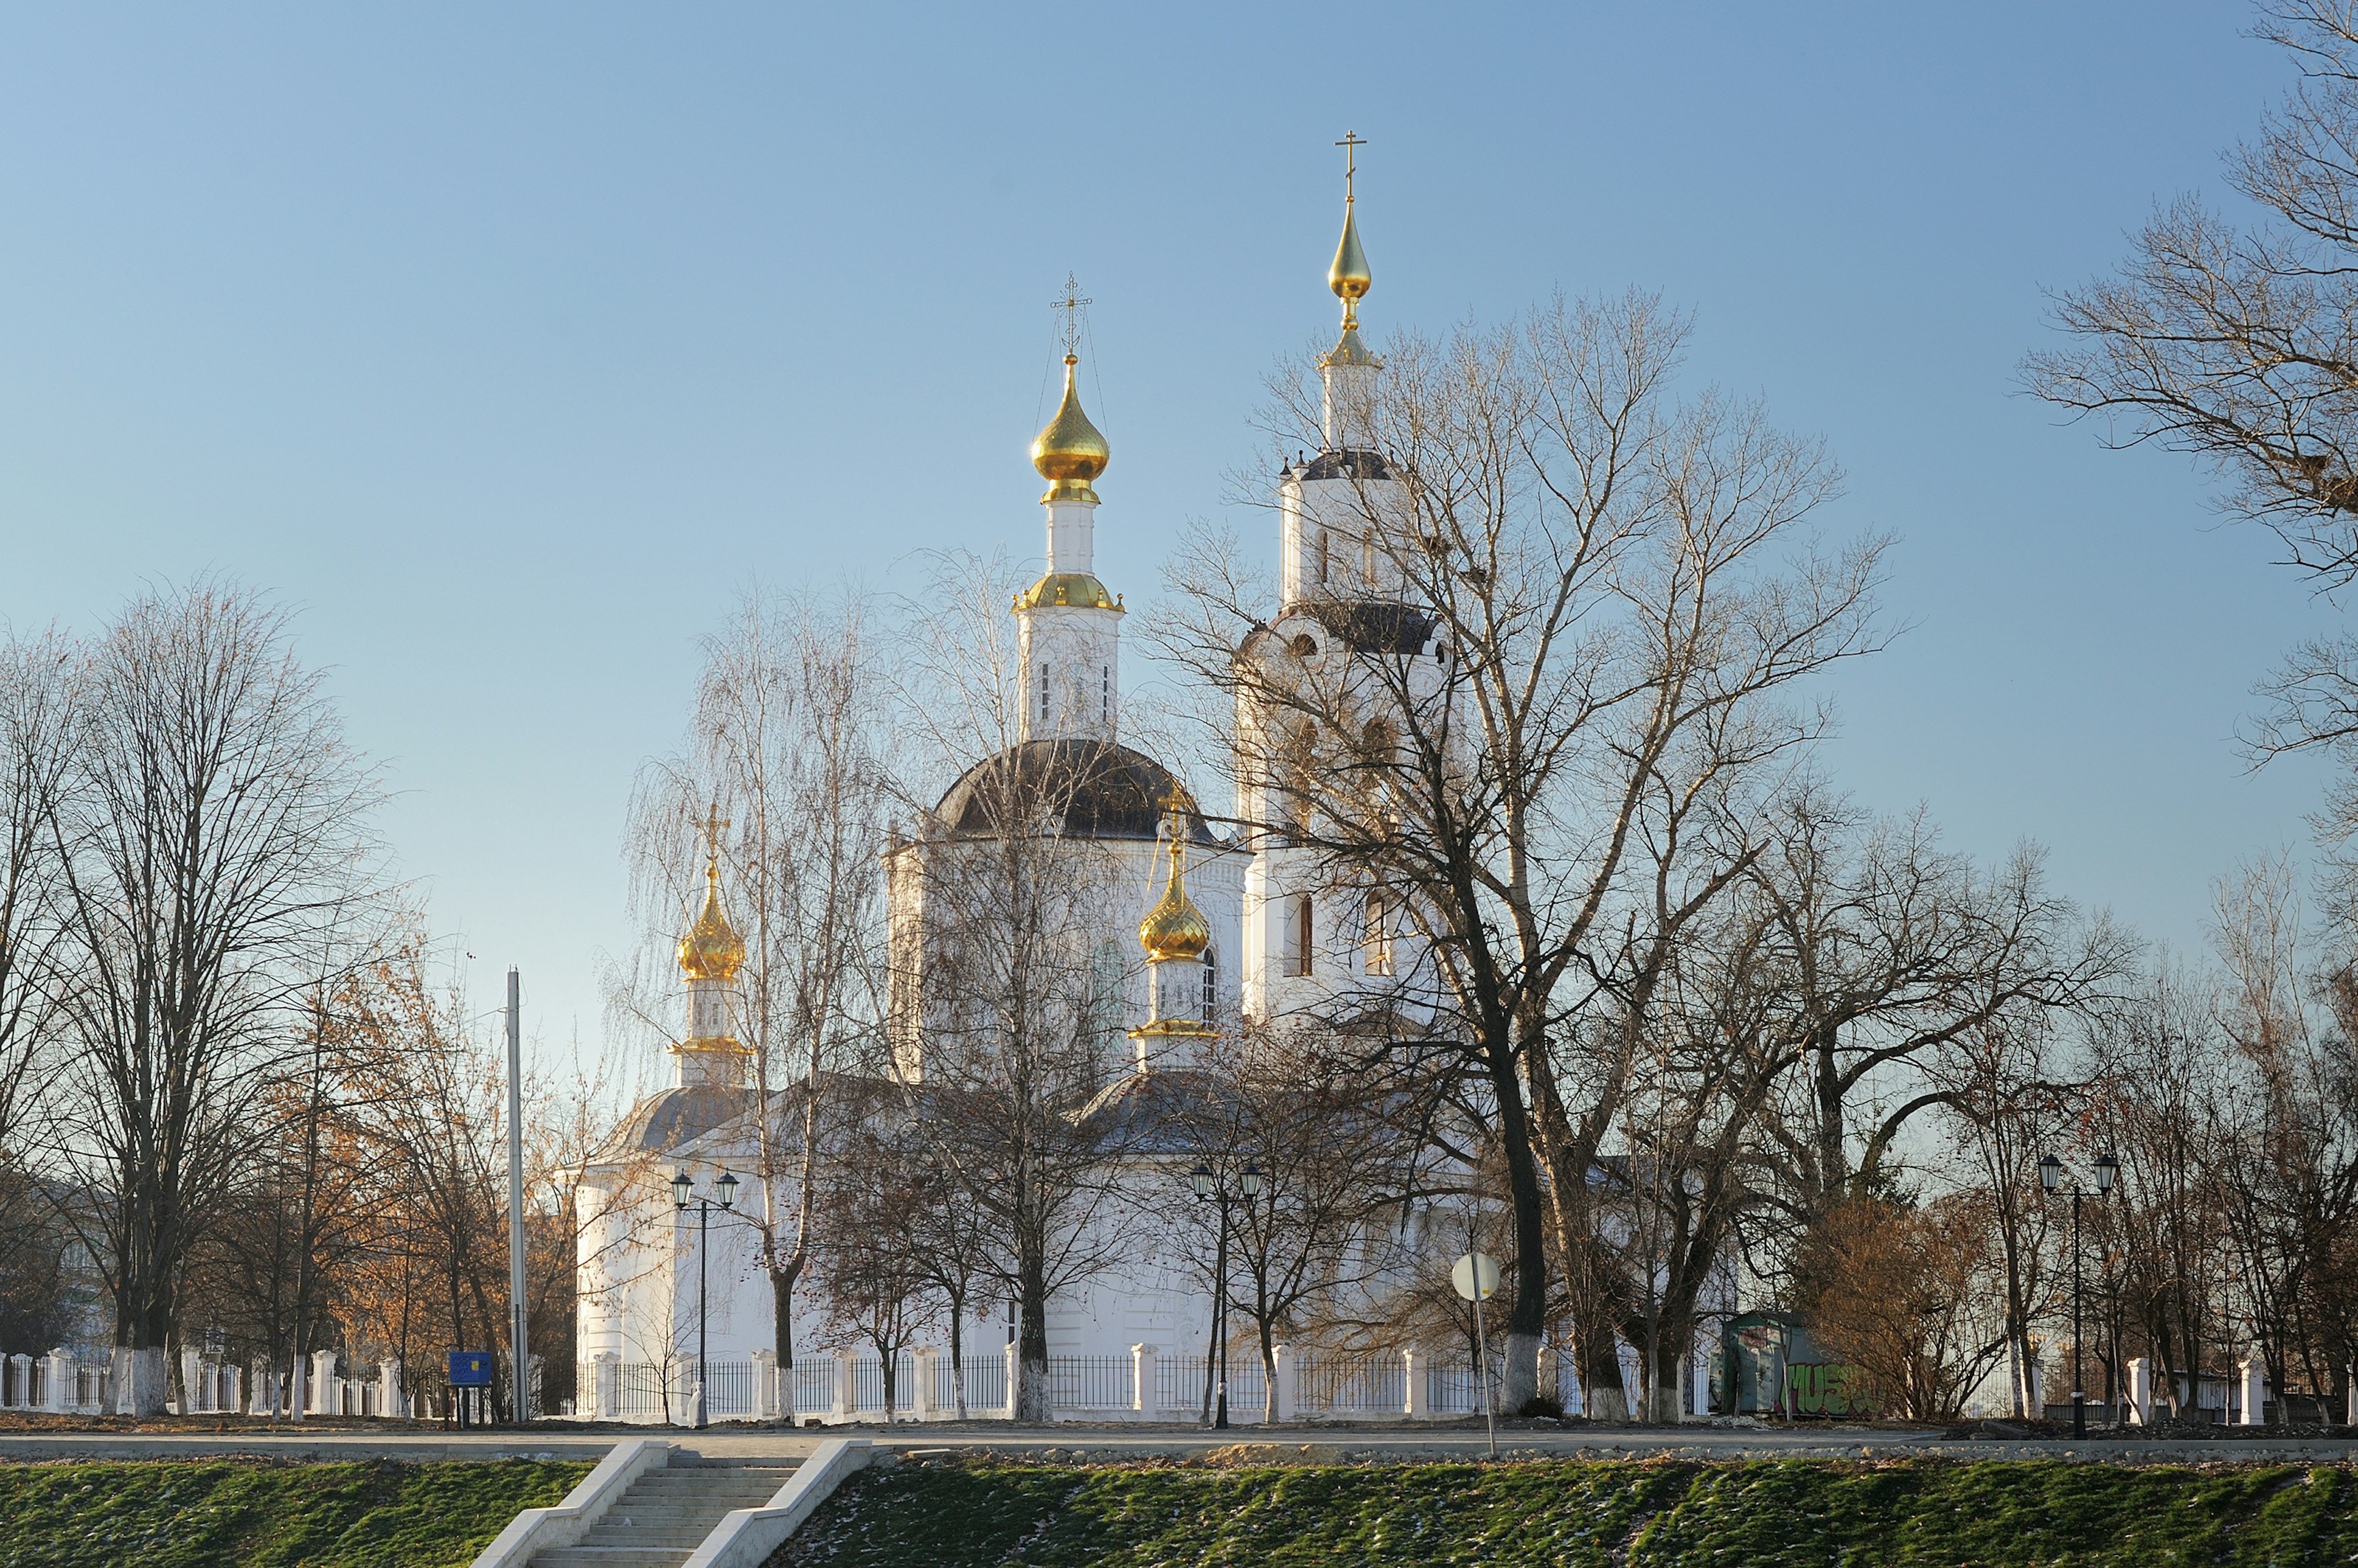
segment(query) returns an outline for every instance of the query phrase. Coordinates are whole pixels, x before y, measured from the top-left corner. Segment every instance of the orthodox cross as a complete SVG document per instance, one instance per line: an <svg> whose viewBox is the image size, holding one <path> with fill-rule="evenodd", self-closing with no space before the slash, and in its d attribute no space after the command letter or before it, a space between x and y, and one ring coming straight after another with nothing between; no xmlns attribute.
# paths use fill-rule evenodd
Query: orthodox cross
<svg viewBox="0 0 2358 1568"><path fill-rule="evenodd" d="M705 838L708 849L708 866L717 866L718 848L720 832L731 826L730 819L719 817L716 800L704 818L696 819L695 824Z"/></svg>
<svg viewBox="0 0 2358 1568"><path fill-rule="evenodd" d="M1091 299L1078 296L1076 277L1069 272L1064 298L1051 302L1052 308L1065 312L1065 322L1060 331L1065 355L1075 355L1079 334L1077 319L1079 310L1094 303Z"/></svg>
<svg viewBox="0 0 2358 1568"><path fill-rule="evenodd" d="M1368 145L1365 139L1357 138L1355 132L1347 130L1346 138L1335 144L1347 149L1347 204L1354 200L1353 189L1356 167L1356 150L1358 146Z"/></svg>

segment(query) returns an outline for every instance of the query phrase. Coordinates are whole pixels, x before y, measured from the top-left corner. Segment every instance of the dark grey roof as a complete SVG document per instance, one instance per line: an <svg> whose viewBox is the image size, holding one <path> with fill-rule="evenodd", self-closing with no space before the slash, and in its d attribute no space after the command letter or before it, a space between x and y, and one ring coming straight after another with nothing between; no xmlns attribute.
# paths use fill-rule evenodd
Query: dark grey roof
<svg viewBox="0 0 2358 1568"><path fill-rule="evenodd" d="M609 1150L611 1153L663 1152L687 1143L744 1113L752 1106L751 1091L741 1087L708 1086L676 1087L658 1092L639 1105L618 1131Z"/></svg>
<svg viewBox="0 0 2358 1568"><path fill-rule="evenodd" d="M1293 470L1294 477L1303 481L1354 479L1371 481L1388 480L1395 477L1383 457L1376 451L1348 449L1324 452Z"/></svg>
<svg viewBox="0 0 2358 1568"><path fill-rule="evenodd" d="M1130 1072L1098 1094L1080 1115L1080 1126L1102 1149L1131 1154L1190 1154L1203 1147L1209 1130L1233 1121L1223 1110L1234 1092L1219 1076L1201 1070L1180 1068Z"/></svg>
<svg viewBox="0 0 2358 1568"><path fill-rule="evenodd" d="M936 813L955 832L981 835L1001 831L1007 822L1037 814L1060 819L1065 835L1100 838L1154 838L1165 814L1164 801L1177 782L1170 772L1146 755L1111 741L1061 740L1023 741L974 765L946 792ZM1190 809L1190 841L1207 846L1219 843L1199 809Z"/></svg>
<svg viewBox="0 0 2358 1568"><path fill-rule="evenodd" d="M1374 601L1311 600L1299 608L1355 651L1401 654L1420 654L1433 636L1435 622L1422 611L1410 605Z"/></svg>

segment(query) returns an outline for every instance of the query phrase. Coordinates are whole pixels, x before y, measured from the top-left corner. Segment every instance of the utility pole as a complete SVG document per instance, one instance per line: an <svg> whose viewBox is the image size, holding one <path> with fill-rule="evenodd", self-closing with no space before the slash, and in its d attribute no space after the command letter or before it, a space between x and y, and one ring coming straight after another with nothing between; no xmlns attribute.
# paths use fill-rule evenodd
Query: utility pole
<svg viewBox="0 0 2358 1568"><path fill-rule="evenodd" d="M530 1380L525 1290L523 1160L521 1121L520 972L512 967L507 975L506 1035L508 1076L508 1163L509 1167L510 1346L514 1419L520 1423L530 1420Z"/></svg>

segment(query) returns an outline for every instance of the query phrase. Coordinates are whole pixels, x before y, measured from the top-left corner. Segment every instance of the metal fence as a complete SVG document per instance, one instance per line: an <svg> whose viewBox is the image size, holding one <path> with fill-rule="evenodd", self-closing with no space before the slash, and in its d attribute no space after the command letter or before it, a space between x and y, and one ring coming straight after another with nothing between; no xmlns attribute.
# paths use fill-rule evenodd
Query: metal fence
<svg viewBox="0 0 2358 1568"><path fill-rule="evenodd" d="M826 1414L834 1408L837 1373L836 1365L832 1358L804 1356L794 1363L791 1379L791 1401L795 1416Z"/></svg>
<svg viewBox="0 0 2358 1568"><path fill-rule="evenodd" d="M624 1362L616 1368L616 1414L622 1419L646 1419L673 1420L684 1411L675 1401L662 1366L642 1362Z"/></svg>
<svg viewBox="0 0 2358 1568"><path fill-rule="evenodd" d="M1007 1405L1007 1369L1004 1351L993 1351L978 1356L969 1354L963 1365L968 1412L997 1412ZM957 1408L952 1365L946 1353L936 1362L936 1389L933 1405L937 1413L954 1413Z"/></svg>
<svg viewBox="0 0 2358 1568"><path fill-rule="evenodd" d="M1083 1411L1129 1411L1134 1406L1136 1379L1133 1357L1126 1356L1051 1357L1048 1366L1048 1403L1051 1410Z"/></svg>
<svg viewBox="0 0 2358 1568"><path fill-rule="evenodd" d="M1470 1357L1418 1357L1419 1400L1412 1401L1408 1360L1398 1351L1293 1357L1291 1372L1291 1412L1296 1420L1381 1420L1404 1418L1414 1402L1433 1418L1478 1414L1484 1407L1484 1379ZM1047 1405L1053 1414L1194 1419L1206 1404L1208 1360L1202 1355L1154 1355L1152 1390L1136 1388L1139 1358L1132 1355L1054 1357L1047 1367ZM1007 1414L1010 1368L1005 1350L994 1345L955 1368L946 1352L896 1358L889 1412L892 1419L952 1419L958 1410L957 1379L962 1369L968 1415L984 1420ZM887 1415L884 1370L878 1358L806 1355L791 1369L791 1409L776 1411L780 1419L881 1420ZM655 1363L626 1362L614 1367L615 1416L623 1420L681 1422L693 1416L697 1366L685 1358L667 1369ZM756 1386L761 1368L752 1361L716 1361L709 1364L706 1415L713 1421L756 1418L770 1402L770 1391ZM1231 1421L1253 1423L1271 1417L1269 1379L1255 1345L1230 1351L1226 1398ZM105 1400L108 1368L101 1363L74 1368L73 1403L90 1409ZM1579 1390L1568 1358L1552 1359L1556 1388L1568 1411L1578 1407ZM36 1362L31 1389L19 1392L13 1368L0 1374L0 1397L45 1395L46 1369ZM1496 1398L1499 1360L1493 1356L1488 1390Z"/></svg>
<svg viewBox="0 0 2358 1568"><path fill-rule="evenodd" d="M705 1414L707 1420L744 1419L756 1414L753 1364L749 1361L736 1362L711 1361L706 1364L707 1379Z"/></svg>
<svg viewBox="0 0 2358 1568"><path fill-rule="evenodd" d="M1341 1415L1401 1415L1406 1410L1407 1380L1405 1362L1399 1354L1386 1356L1325 1359L1304 1358L1297 1373L1297 1411L1305 1414Z"/></svg>
<svg viewBox="0 0 2358 1568"><path fill-rule="evenodd" d="M1426 1372L1428 1409L1433 1415L1480 1414L1485 1408L1485 1380L1479 1368L1470 1360L1431 1364ZM1499 1368L1495 1357L1488 1371L1487 1398L1496 1400Z"/></svg>

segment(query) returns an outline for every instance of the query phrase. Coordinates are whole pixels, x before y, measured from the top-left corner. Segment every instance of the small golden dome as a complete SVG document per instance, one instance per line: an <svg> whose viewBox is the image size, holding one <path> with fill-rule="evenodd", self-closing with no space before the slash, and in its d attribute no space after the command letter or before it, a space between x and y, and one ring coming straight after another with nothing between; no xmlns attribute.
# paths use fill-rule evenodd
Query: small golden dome
<svg viewBox="0 0 2358 1568"><path fill-rule="evenodd" d="M1052 573L1044 576L1015 598L1014 608L1018 610L1050 605L1067 605L1122 611L1122 606L1094 575L1083 573Z"/></svg>
<svg viewBox="0 0 2358 1568"><path fill-rule="evenodd" d="M733 981L745 957L744 943L723 914L719 899L717 862L708 860L708 896L701 913L677 947L678 965L688 980Z"/></svg>
<svg viewBox="0 0 2358 1568"><path fill-rule="evenodd" d="M1184 882L1185 814L1174 798L1170 843L1171 863L1163 893L1141 922L1140 939L1151 962L1199 959L1210 944L1211 933L1207 922L1189 899Z"/></svg>
<svg viewBox="0 0 2358 1568"><path fill-rule="evenodd" d="M1369 266L1357 232L1354 204L1347 201L1346 222L1329 274L1329 285L1332 291L1345 301L1347 327L1356 321L1356 303L1368 292L1372 280Z"/></svg>
<svg viewBox="0 0 2358 1568"><path fill-rule="evenodd" d="M1069 499L1098 502L1090 481L1103 473L1109 461L1109 446L1081 408L1075 384L1076 354L1066 353L1064 395L1055 414L1033 442L1030 456L1037 472L1053 482L1044 500Z"/></svg>

